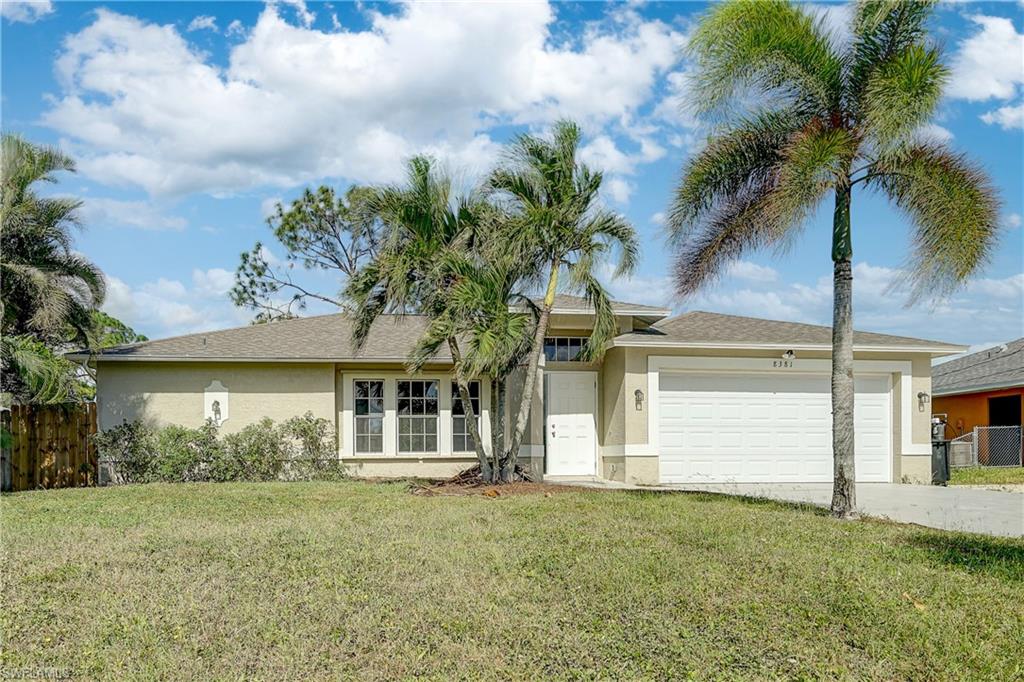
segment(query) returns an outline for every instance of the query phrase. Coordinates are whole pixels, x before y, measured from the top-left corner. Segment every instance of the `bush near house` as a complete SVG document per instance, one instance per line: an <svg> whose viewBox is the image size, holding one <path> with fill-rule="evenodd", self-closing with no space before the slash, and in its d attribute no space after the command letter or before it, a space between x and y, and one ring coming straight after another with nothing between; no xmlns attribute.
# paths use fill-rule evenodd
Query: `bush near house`
<svg viewBox="0 0 1024 682"><path fill-rule="evenodd" d="M139 421L125 423L95 435L101 465L109 465L115 481L126 483L180 482L208 482L334 479L344 476L342 465L336 456L332 425L326 420L307 413L277 425L268 418L232 434L220 435L216 426L210 421L197 429L174 425L158 428Z"/></svg>

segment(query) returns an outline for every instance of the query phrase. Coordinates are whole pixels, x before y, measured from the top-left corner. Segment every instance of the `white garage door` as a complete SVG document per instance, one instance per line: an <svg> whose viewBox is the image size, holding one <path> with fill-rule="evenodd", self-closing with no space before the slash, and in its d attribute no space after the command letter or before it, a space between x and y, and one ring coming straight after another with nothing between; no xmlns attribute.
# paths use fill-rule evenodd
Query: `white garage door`
<svg viewBox="0 0 1024 682"><path fill-rule="evenodd" d="M659 441L661 482L827 482L832 480L830 378L826 375L806 375L660 372L659 411ZM856 474L857 481L886 482L891 478L890 449L891 433L888 377L870 376L856 378L855 424Z"/></svg>

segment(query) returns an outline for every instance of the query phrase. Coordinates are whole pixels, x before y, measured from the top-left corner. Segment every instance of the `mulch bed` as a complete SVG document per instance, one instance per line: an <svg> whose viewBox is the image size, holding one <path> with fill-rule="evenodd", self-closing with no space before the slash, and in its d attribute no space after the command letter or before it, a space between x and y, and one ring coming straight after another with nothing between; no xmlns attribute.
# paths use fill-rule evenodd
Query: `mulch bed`
<svg viewBox="0 0 1024 682"><path fill-rule="evenodd" d="M481 480L479 465L476 465L449 479L428 484L417 483L410 486L410 492L415 495L426 496L481 496L493 498L516 495L530 495L543 494L549 497L552 493L579 490L571 486L547 484L529 480L525 471L517 466L514 481L509 483L495 484Z"/></svg>

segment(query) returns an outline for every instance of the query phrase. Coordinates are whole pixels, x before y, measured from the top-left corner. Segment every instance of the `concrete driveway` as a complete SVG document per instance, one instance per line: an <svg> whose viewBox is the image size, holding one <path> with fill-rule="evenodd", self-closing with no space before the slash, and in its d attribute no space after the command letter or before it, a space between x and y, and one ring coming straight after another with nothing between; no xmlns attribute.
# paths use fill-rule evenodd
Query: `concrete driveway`
<svg viewBox="0 0 1024 682"><path fill-rule="evenodd" d="M860 483L856 488L858 512L863 515L884 518L903 523L912 523L944 530L961 531L1008 537L1024 537L1024 494L980 489L879 483ZM700 491L771 499L789 502L806 503L827 507L831 502L832 488L831 483L815 484L685 484L654 486L635 486L599 480L560 480L560 484L574 483L591 487L663 490Z"/></svg>

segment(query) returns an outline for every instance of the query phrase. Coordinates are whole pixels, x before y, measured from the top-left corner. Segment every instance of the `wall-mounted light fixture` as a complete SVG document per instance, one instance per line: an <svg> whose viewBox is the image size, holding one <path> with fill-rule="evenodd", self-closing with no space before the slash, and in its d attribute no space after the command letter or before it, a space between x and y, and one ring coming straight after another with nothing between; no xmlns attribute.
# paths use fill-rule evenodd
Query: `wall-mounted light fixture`
<svg viewBox="0 0 1024 682"><path fill-rule="evenodd" d="M643 408L644 394L642 390L638 388L634 391L635 403L635 409L638 411L642 411Z"/></svg>
<svg viewBox="0 0 1024 682"><path fill-rule="evenodd" d="M917 393L919 411L924 411L926 405L930 402L930 398L929 394L923 391Z"/></svg>
<svg viewBox="0 0 1024 682"><path fill-rule="evenodd" d="M782 355L782 359L787 360L791 360L795 359L796 355L794 351L792 350L788 350Z"/></svg>

